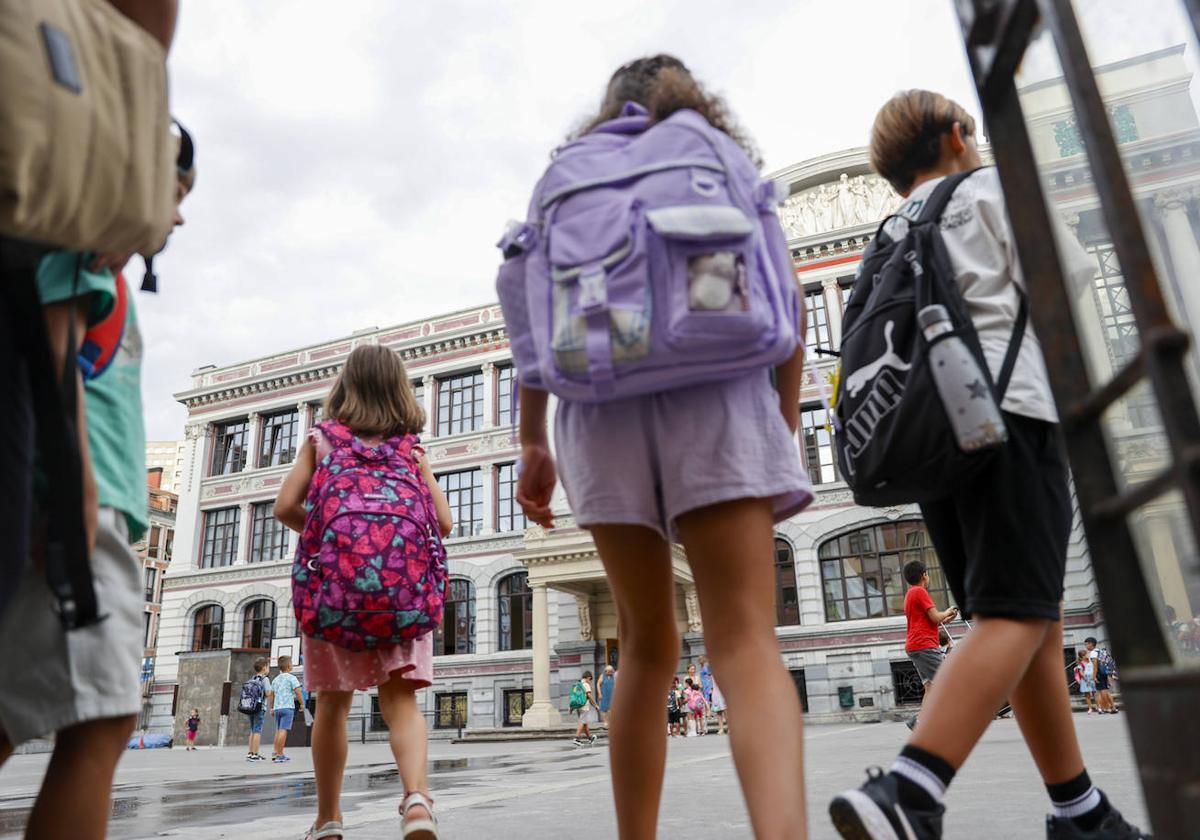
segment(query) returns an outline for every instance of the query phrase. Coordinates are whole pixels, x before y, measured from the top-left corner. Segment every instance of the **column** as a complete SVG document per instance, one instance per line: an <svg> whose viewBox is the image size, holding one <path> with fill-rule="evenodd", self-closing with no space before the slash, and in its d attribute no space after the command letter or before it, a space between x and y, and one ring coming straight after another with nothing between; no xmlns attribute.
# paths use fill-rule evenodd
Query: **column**
<svg viewBox="0 0 1200 840"><path fill-rule="evenodd" d="M843 323L842 319L841 292L838 277L828 277L821 281L829 325L832 345L832 349L839 349L841 345Z"/></svg>
<svg viewBox="0 0 1200 840"><path fill-rule="evenodd" d="M248 419L248 431L249 439L247 443L248 458L246 463L245 470L257 469L260 456L263 416L260 412L252 412Z"/></svg>
<svg viewBox="0 0 1200 840"><path fill-rule="evenodd" d="M497 505L496 480L497 474L496 465L492 463L481 464L482 483L483 520L481 534L486 535L495 534L498 514Z"/></svg>
<svg viewBox="0 0 1200 840"><path fill-rule="evenodd" d="M545 583L531 583L533 607L533 704L527 709L522 718L522 727L527 728L547 728L560 725L562 721L560 713L554 706L550 698L550 660L548 590Z"/></svg>
<svg viewBox="0 0 1200 840"><path fill-rule="evenodd" d="M427 375L422 378L423 394L423 406L426 417L426 427L422 436L426 440L434 435L436 430L434 413L436 381L432 375Z"/></svg>
<svg viewBox="0 0 1200 840"><path fill-rule="evenodd" d="M1074 299L1074 315L1081 346L1084 352L1085 363L1091 375L1094 385L1106 382L1113 374L1112 364L1107 342L1104 336L1096 300L1095 278L1098 271L1093 257L1089 256L1093 261L1093 271L1089 278L1084 273L1067 278L1070 283L1078 283L1076 287L1069 289ZM1062 213L1064 225L1082 249L1084 242L1080 234L1081 218L1079 213Z"/></svg>
<svg viewBox="0 0 1200 840"><path fill-rule="evenodd" d="M201 516L199 512L199 502L201 482L205 474L209 455L209 425L202 422L190 422L185 427L184 465L183 472L178 478L177 491L179 495L178 515L175 525L175 543L178 548L173 565L190 569L195 568L199 554L199 539ZM179 552L186 550L186 555Z"/></svg>
<svg viewBox="0 0 1200 840"><path fill-rule="evenodd" d="M496 386L495 365L491 361L482 365L483 383L483 390L485 409L482 429L487 430L494 428L497 410L496 399Z"/></svg>
<svg viewBox="0 0 1200 840"><path fill-rule="evenodd" d="M1189 189L1165 190L1155 197L1155 206L1159 210L1169 255L1177 281L1176 291L1182 303L1187 323L1193 324L1200 323L1200 249L1188 218L1187 205L1194 196L1194 191ZM1199 351L1193 346L1193 354ZM1160 282L1165 282L1165 278L1160 278Z"/></svg>
<svg viewBox="0 0 1200 840"><path fill-rule="evenodd" d="M238 541L236 553L232 565L245 565L249 556L251 532L251 503L244 502L239 505Z"/></svg>
<svg viewBox="0 0 1200 840"><path fill-rule="evenodd" d="M305 400L297 404L298 421L297 422L297 444L296 449L298 453L307 432L311 427L312 412L310 404Z"/></svg>

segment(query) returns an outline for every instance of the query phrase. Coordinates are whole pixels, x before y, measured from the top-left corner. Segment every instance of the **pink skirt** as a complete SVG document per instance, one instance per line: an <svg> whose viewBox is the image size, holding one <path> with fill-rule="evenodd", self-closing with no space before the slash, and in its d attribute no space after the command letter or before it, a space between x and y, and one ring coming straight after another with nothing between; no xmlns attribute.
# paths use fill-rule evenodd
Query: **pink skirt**
<svg viewBox="0 0 1200 840"><path fill-rule="evenodd" d="M353 651L319 639L305 637L303 641L304 682L309 691L342 691L365 690L382 684L393 678L404 679L418 688L426 687L432 684L433 632L411 641L364 651Z"/></svg>

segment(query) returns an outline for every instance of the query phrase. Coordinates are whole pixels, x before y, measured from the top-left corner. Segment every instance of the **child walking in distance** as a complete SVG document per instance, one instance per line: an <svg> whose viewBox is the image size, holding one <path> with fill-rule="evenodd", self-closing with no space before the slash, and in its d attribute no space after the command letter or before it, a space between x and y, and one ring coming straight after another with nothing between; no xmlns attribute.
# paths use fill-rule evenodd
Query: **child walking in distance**
<svg viewBox="0 0 1200 840"><path fill-rule="evenodd" d="M1099 648L1095 637L1087 637L1084 643L1094 667L1094 675L1096 686L1096 700L1099 714L1114 714L1118 713L1111 691L1110 681L1115 678L1115 665L1107 649Z"/></svg>
<svg viewBox="0 0 1200 840"><path fill-rule="evenodd" d="M303 697L299 681L291 672L293 667L291 656L282 655L277 658L280 672L272 682L267 698L273 713L276 729L274 738L272 762L279 763L291 760L285 753L286 739L293 724L296 708L303 705Z"/></svg>
<svg viewBox="0 0 1200 840"><path fill-rule="evenodd" d="M666 760L664 691L670 687L680 648L670 542L682 542L695 578L713 673L724 684L730 709L744 720L772 720L773 726L742 726L732 735L732 752L754 831L758 838L806 837L804 798L796 789L803 776L801 711L796 691L780 657L774 627L773 524L803 509L813 497L795 445L802 360L801 319L788 327L773 386L769 365L703 384L674 386L608 402L560 398L555 414L556 466L546 431L548 393L526 379L530 356L521 361L520 422L522 465L517 496L527 515L540 526L553 527L551 501L559 473L578 524L591 532L612 589L621 629L622 688L613 699L614 720L608 734L619 836L625 839L655 837ZM727 105L706 91L677 58L661 55L626 63L611 77L599 111L560 160L578 160L579 143L599 151L629 132L655 132L660 124L680 127L672 137L681 144L701 139L720 154L731 182L755 171L747 139L732 122ZM700 314L678 313L693 332L679 341L703 341L708 332L693 322L731 323L750 305L738 290L755 265L732 251L673 240L685 265L640 257L618 267L617 260L628 225L611 225L612 248L581 232L578 246L550 237L549 259L582 266L580 293L603 309L602 297L618 292L617 277L605 287L605 271L638 279L632 290L670 278L684 289L674 305ZM739 241L753 230L758 254L773 266L780 231L728 204L709 214L705 203L723 199L725 181L695 170L663 175L680 189L679 205L654 216L660 229L685 237L705 229ZM647 353L646 322L627 321L623 310L611 309L612 329L628 330L629 346L611 347L611 366L596 350L593 314L582 317L587 344L575 344L579 321L562 319L558 336L527 332L537 355L555 353L560 369L595 360L598 381L622 363L623 353ZM784 298L795 289L772 286Z"/></svg>
<svg viewBox="0 0 1200 840"><path fill-rule="evenodd" d="M903 573L909 588L905 596L904 607L907 625L905 650L908 657L915 667L922 682L924 692L922 703L928 695L934 676L944 660L944 654L940 640L940 625L955 618L957 614L957 609L938 610L928 591L929 577L924 563L914 559L904 566ZM914 729L918 718L914 716L906 722L909 729Z"/></svg>
<svg viewBox="0 0 1200 840"><path fill-rule="evenodd" d="M388 725L390 744L406 794L401 804L403 836L411 840L433 840L438 835L428 783L426 723L416 700L416 691L432 684L433 633L426 633L413 639L355 651L312 636L305 637L305 685L319 695L311 739L318 800L316 821L306 837L313 839L343 836L340 796L347 753L347 721L355 691L377 687L381 713ZM414 482L436 513L436 527L444 538L453 529L450 509L419 444L418 431L425 426L424 410L412 391L405 368L397 352L378 346L361 346L351 352L326 401L325 416L333 420L310 431L279 494L274 511L278 519L293 530L303 531L310 512L305 503L314 482L335 479L317 466L338 455L334 447L365 447L387 462L384 474ZM402 604L381 604L380 609L402 610Z"/></svg>
<svg viewBox="0 0 1200 840"><path fill-rule="evenodd" d="M1126 822L1090 780L1079 748L1063 674L1061 605L1072 510L1056 411L1037 337L1026 328L1001 409L1009 437L965 487L945 499L920 506L955 601L976 623L941 667L923 705L919 725L887 773L872 769L863 787L837 795L829 809L835 826L845 838L881 840L941 838L945 791L1006 698L1010 702L1052 804L1045 831L1051 840L1132 840L1148 836ZM907 200L871 243L901 237L942 178L954 173L974 172L958 186L940 220L941 235L992 375L997 378L1017 323L1025 288L999 177L994 168L984 168L974 139L975 123L962 107L937 93L914 90L900 93L884 105L875 120L869 149L872 166ZM1066 230L1058 241L1071 279L1081 285L1091 281L1096 270Z"/></svg>
<svg viewBox="0 0 1200 840"><path fill-rule="evenodd" d="M192 751L196 749L195 742L197 738L201 720L198 708L193 708L186 723L187 731L186 736L187 744L186 751Z"/></svg>
<svg viewBox="0 0 1200 840"><path fill-rule="evenodd" d="M595 743L597 736L591 733L589 727L596 719L599 709L595 699L592 683L592 675L590 671L584 671L577 686L578 692L582 694L582 705L573 709L578 721L577 727L573 742L577 747L590 745ZM572 703L573 707L576 701L573 696ZM576 694L574 686L571 693Z"/></svg>
<svg viewBox="0 0 1200 840"><path fill-rule="evenodd" d="M1079 650L1076 665L1074 671L1074 676L1080 692L1087 702L1088 715L1094 714L1096 710L1094 706L1096 688L1095 677L1095 665L1087 650Z"/></svg>
<svg viewBox="0 0 1200 840"><path fill-rule="evenodd" d="M269 658L261 657L254 661L254 674L247 683L253 683L256 687L253 693L259 699L253 711L248 712L250 732L248 743L247 761L263 761L267 760L260 752L261 733L265 721L267 698L271 690L271 682L267 674L269 670Z"/></svg>

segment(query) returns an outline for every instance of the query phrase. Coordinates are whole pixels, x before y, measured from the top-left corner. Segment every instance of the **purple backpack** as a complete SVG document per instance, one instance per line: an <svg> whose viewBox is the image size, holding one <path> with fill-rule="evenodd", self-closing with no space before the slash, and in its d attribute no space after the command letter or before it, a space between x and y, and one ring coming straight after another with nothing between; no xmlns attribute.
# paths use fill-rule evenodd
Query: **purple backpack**
<svg viewBox="0 0 1200 840"><path fill-rule="evenodd" d="M328 421L317 426L332 446L331 452L317 464L307 496L308 513L292 570L293 605L301 633L354 650L362 650L413 639L432 631L442 620L447 575L446 554L438 529L436 511L413 451L420 441L413 435L391 438L374 447L367 446L342 423Z"/></svg>
<svg viewBox="0 0 1200 840"><path fill-rule="evenodd" d="M599 402L717 380L782 363L793 354L799 337L799 301L792 262L775 210L781 198L775 182L763 180L740 146L694 111L681 110L653 126L645 109L630 101L618 117L560 148L535 189L526 223L512 223L499 245L506 256L496 284L521 382L573 401Z"/></svg>

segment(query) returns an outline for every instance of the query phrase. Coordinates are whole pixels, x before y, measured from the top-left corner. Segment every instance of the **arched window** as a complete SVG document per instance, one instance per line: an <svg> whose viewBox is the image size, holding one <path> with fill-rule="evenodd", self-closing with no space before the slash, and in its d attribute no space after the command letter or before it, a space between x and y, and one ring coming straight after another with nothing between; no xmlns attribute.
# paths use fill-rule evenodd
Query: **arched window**
<svg viewBox="0 0 1200 840"><path fill-rule="evenodd" d="M949 600L948 588L924 522L918 519L872 526L843 534L822 544L818 550L827 621L834 621L903 615L904 595L908 588L902 574L903 566L914 559L924 562L930 576L929 592L939 608L945 609Z"/></svg>
<svg viewBox="0 0 1200 840"><path fill-rule="evenodd" d="M800 624L798 592L794 555L791 545L786 540L775 538L775 557L777 626L796 625Z"/></svg>
<svg viewBox="0 0 1200 840"><path fill-rule="evenodd" d="M532 647L532 592L528 584L528 573L519 571L504 578L498 583L499 649L503 651L528 649Z"/></svg>
<svg viewBox="0 0 1200 840"><path fill-rule="evenodd" d="M443 621L434 631L434 655L470 654L475 652L475 587L472 581L462 578L453 578L448 581Z"/></svg>
<svg viewBox="0 0 1200 840"><path fill-rule="evenodd" d="M192 651L217 650L222 649L224 612L222 607L217 604L209 604L198 608L194 615Z"/></svg>
<svg viewBox="0 0 1200 840"><path fill-rule="evenodd" d="M267 598L251 602L246 607L243 614L243 631L242 646L246 648L255 648L270 649L273 638L275 626L276 608L275 603Z"/></svg>

